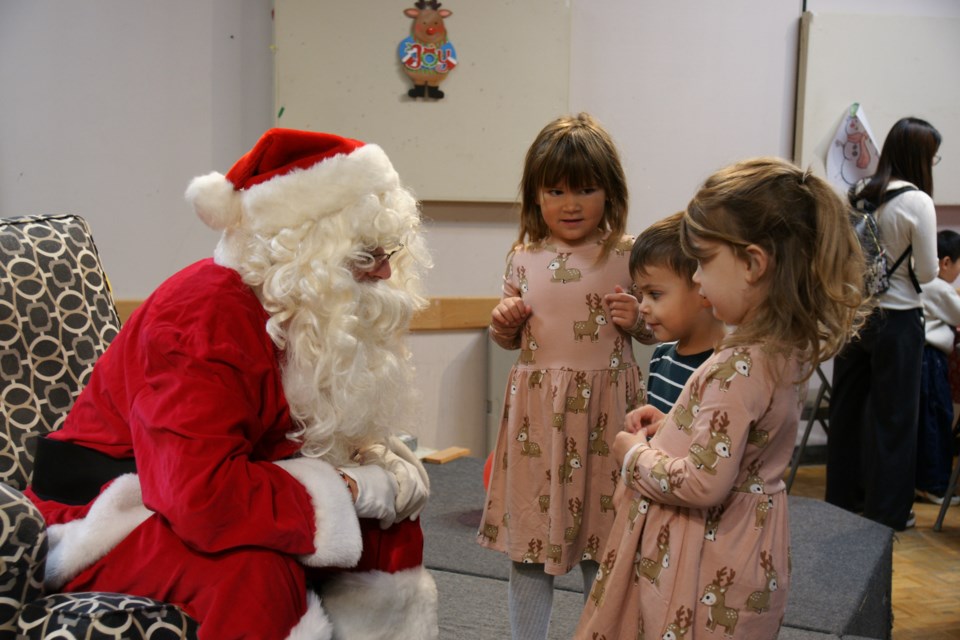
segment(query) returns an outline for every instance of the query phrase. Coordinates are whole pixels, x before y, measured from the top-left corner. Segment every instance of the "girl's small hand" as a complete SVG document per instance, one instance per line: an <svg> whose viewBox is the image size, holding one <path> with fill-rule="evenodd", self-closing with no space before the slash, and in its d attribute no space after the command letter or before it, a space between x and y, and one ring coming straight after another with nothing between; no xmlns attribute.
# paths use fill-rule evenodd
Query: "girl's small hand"
<svg viewBox="0 0 960 640"><path fill-rule="evenodd" d="M624 429L630 433L638 433L641 429L645 429L648 435L651 436L656 433L665 415L658 409L651 404L641 406L627 414Z"/></svg>
<svg viewBox="0 0 960 640"><path fill-rule="evenodd" d="M521 297L510 297L502 299L492 312L492 324L495 329L500 330L514 330L523 325L532 312L531 307L524 302Z"/></svg>
<svg viewBox="0 0 960 640"><path fill-rule="evenodd" d="M641 429L638 433L632 433L625 431L621 431L616 434L612 450L614 456L618 463L622 464L624 458L633 446L637 444L645 444L647 441L647 433L645 429Z"/></svg>
<svg viewBox="0 0 960 640"><path fill-rule="evenodd" d="M628 330L635 327L640 316L640 306L638 301L633 295L626 293L622 287L617 285L614 293L604 295L604 302L608 308L610 313L610 318L613 323L623 329Z"/></svg>

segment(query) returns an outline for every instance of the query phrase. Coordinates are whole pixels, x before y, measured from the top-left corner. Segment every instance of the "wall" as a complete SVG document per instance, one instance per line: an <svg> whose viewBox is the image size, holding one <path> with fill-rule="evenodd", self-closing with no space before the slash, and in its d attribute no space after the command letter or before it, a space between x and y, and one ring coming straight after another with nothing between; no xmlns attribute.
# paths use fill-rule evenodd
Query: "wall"
<svg viewBox="0 0 960 640"><path fill-rule="evenodd" d="M168 274L210 253L217 237L198 222L181 196L190 178L214 169L224 172L274 120L271 2L267 0L171 0L161 3L97 0L74 3L49 0L7 1L0 6L0 216L69 211L89 218L118 299L142 299ZM632 195L630 230L635 233L660 217L682 207L707 173L742 155L773 154L791 158L799 1L731 0L720 4L683 0L665 3L649 0L577 0L571 3L570 110L592 110L612 132L622 150ZM486 448L487 401L492 395L485 377L489 344L476 330L420 333L411 338L425 409L421 441L432 448L458 444L482 453ZM436 267L427 279L428 293L437 296L497 296L504 255L517 232L511 205L443 201L423 204ZM960 4L950 0L901 0L875 1L807 0L809 10L957 15ZM465 166L464 171L483 181L484 166ZM509 105L498 117L510 118Z"/></svg>

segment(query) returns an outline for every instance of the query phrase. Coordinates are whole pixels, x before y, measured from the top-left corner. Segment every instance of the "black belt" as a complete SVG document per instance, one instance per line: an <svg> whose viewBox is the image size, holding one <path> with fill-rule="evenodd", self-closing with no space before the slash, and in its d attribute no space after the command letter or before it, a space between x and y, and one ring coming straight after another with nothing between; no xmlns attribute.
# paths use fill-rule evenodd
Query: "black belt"
<svg viewBox="0 0 960 640"><path fill-rule="evenodd" d="M34 468L31 485L33 492L42 499L55 501L71 505L87 504L97 496L106 483L126 473L137 473L136 464L133 458L114 458L96 450L77 444L40 437L37 441Z"/></svg>

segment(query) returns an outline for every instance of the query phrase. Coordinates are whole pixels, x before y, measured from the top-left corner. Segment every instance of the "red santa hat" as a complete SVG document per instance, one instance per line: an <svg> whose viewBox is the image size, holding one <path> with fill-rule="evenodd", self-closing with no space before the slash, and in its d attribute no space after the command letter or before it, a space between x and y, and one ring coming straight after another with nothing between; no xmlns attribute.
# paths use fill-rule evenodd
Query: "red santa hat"
<svg viewBox="0 0 960 640"><path fill-rule="evenodd" d="M220 230L240 226L254 233L269 235L332 215L367 196L377 196L400 187L399 177L383 150L375 145L326 133L275 128L267 131L247 154L237 161L225 176L217 172L193 178L185 194L202 220L213 229Z"/></svg>

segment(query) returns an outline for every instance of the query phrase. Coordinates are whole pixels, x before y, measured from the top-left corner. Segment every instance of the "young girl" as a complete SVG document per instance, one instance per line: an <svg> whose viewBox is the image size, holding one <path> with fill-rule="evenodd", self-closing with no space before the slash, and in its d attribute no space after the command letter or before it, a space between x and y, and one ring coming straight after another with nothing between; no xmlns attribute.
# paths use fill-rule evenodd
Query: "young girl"
<svg viewBox="0 0 960 640"><path fill-rule="evenodd" d="M521 185L521 222L518 243L508 256L501 303L492 311L491 336L501 347L522 350L510 376L482 522L477 536L481 545L507 553L512 563L509 594L513 638L546 638L552 604L553 578L581 563L586 594L598 567L593 560L604 544L615 515L611 501L620 468L611 454L614 434L621 429L626 411L644 401L645 389L633 356L630 332L652 341L642 328L637 300L625 292L631 285L628 262L632 238L624 235L627 215L627 187L617 151L609 135L586 113L554 120L541 131L527 153Z"/></svg>
<svg viewBox="0 0 960 640"><path fill-rule="evenodd" d="M775 638L784 615L790 583L788 502L782 477L793 451L805 384L818 362L833 355L861 321L862 254L848 219L846 205L826 182L779 159L761 158L735 164L711 176L690 203L682 221L681 239L684 252L699 260L694 280L713 307L715 316L732 328L714 354L691 375L674 408L665 416L649 404L639 410L646 414L635 434L624 431L616 437L612 454L623 463L625 500L617 506L629 516L618 518L576 633L577 638L679 637L696 638L728 637L746 639Z"/></svg>

